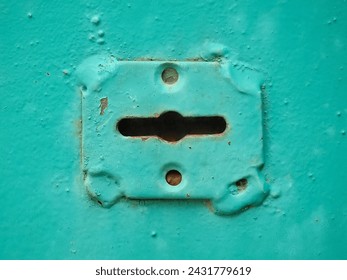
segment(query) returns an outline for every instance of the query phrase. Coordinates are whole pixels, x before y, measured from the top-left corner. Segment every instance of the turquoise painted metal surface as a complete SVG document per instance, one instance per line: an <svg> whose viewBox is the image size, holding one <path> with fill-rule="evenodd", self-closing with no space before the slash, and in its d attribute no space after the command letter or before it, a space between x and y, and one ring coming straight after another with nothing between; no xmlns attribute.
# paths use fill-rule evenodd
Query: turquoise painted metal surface
<svg viewBox="0 0 347 280"><path fill-rule="evenodd" d="M347 151L347 86L346 61L347 2L317 1L303 5L302 1L290 1L262 2L250 1L205 1L201 3L182 1L153 2L141 1L78 1L58 3L39 1L20 3L0 2L0 57L1 123L0 145L1 165L0 258L7 259L219 259L347 259L346 157ZM209 61L216 57L227 57L228 61L259 70L266 79L260 95L263 109L244 111L262 120L263 145L251 146L261 150L263 155L261 164L267 196L263 202L233 215L216 215L206 199L132 199L122 198L110 208L102 207L92 199L86 188L84 150L94 152L88 147L81 147L81 137L89 136L81 128L81 121L84 117L81 105L81 77L77 71L89 58L102 55L113 56L127 66L127 61L143 60L177 61L183 65L197 65L196 58ZM105 84L96 96L109 98L103 117L107 117L116 107L113 96L104 95ZM183 115L207 114L209 110L188 112L187 103L173 100L171 110L186 106L187 110L178 111ZM90 109L96 115L103 106L98 98ZM153 138L143 142L154 149L159 140ZM181 147L193 139L186 137L174 145ZM138 64L157 66L159 62L144 61ZM135 116L143 116L151 113L142 108ZM207 136L195 141L206 141L218 136ZM211 75L200 80L202 84L208 83ZM260 135L259 125L250 126ZM245 135L256 135L245 127ZM164 107L152 113L163 113ZM213 114L222 114L226 112L215 110ZM92 75L87 82L91 83L96 75ZM147 172L143 171L133 176L143 175ZM199 159L205 158L200 150ZM114 135L118 135L112 123ZM140 88L140 82L133 87ZM215 163L210 169L217 169ZM207 87L216 91L217 87Z"/></svg>

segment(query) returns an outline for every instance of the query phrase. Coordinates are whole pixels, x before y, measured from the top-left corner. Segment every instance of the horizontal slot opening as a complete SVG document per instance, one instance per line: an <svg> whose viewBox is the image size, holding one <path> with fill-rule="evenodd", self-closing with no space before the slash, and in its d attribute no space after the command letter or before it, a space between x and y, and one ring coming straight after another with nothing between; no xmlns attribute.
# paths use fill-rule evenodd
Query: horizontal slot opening
<svg viewBox="0 0 347 280"><path fill-rule="evenodd" d="M130 117L121 119L117 124L117 129L123 136L136 137L158 137L170 142L175 142L180 140L189 135L198 136L205 136L219 134L223 133L226 128L226 122L224 118L220 116L209 116L189 117L185 117L174 111L170 111L162 114L158 117L154 118L152 117L148 118Z"/></svg>

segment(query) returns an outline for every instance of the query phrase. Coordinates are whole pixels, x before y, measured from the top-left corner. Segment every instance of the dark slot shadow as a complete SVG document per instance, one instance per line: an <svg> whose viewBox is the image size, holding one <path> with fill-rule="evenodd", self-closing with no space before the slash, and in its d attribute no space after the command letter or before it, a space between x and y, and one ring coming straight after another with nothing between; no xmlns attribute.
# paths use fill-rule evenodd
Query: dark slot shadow
<svg viewBox="0 0 347 280"><path fill-rule="evenodd" d="M224 118L220 116L210 116L188 117L183 116L177 112L170 111L162 114L156 118L149 118L129 117L121 119L117 124L117 129L123 136L138 137L158 137L170 142L176 142L188 135L194 135L198 136L219 134L224 132L226 128L226 122Z"/></svg>

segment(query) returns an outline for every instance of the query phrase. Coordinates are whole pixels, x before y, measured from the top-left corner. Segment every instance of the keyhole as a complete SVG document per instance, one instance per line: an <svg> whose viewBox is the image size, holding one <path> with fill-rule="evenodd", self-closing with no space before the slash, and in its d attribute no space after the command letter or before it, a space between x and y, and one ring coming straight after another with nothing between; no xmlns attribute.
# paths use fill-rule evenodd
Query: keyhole
<svg viewBox="0 0 347 280"><path fill-rule="evenodd" d="M226 122L224 118L220 116L209 116L189 117L185 117L174 111L170 111L162 114L159 117L155 118L129 117L121 119L117 124L117 129L123 136L134 137L158 137L169 142L175 142L180 140L187 136L204 136L220 134L224 132L226 128Z"/></svg>

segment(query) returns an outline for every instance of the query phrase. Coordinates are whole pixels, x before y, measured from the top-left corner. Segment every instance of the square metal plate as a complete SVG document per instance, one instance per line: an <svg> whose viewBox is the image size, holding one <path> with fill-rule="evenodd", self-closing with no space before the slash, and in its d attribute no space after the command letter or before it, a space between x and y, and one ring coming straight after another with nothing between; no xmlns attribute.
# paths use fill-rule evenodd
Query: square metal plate
<svg viewBox="0 0 347 280"><path fill-rule="evenodd" d="M262 107L261 87L264 82L263 74L240 63L236 64L224 59L216 61L120 61L112 56L95 56L84 61L77 70L80 86L82 110L82 145L84 180L87 190L91 197L104 207L110 207L122 197L133 199L199 199L210 200L215 211L220 214L231 214L239 211L248 206L261 203L267 193L267 188L260 171L263 165ZM117 123L123 118L155 118L168 111L173 111L189 117L210 116L222 116L226 122L225 132L214 135L188 135L179 141L173 142L166 141L158 137L131 137L122 135L117 127ZM167 83L163 77L163 71L169 68L175 69L178 74L177 81ZM167 177L171 170L177 171L180 176L178 185L173 186Z"/></svg>

